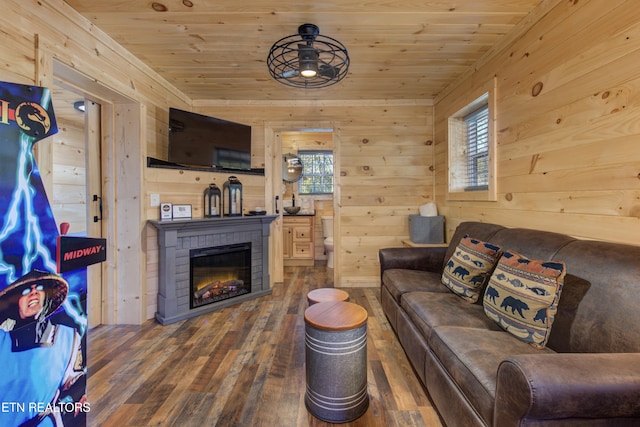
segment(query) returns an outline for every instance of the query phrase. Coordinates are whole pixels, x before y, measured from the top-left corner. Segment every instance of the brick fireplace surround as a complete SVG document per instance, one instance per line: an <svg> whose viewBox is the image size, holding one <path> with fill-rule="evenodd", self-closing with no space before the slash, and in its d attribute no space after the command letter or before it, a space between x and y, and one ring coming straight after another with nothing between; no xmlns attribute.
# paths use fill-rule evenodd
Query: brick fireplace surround
<svg viewBox="0 0 640 427"><path fill-rule="evenodd" d="M159 255L159 283L156 319L163 325L172 323L255 298L271 294L268 256L270 224L277 216L271 215L263 216L252 216L161 221L149 221L158 231ZM251 291L252 292L191 309L190 304L190 250L241 243L251 242Z"/></svg>

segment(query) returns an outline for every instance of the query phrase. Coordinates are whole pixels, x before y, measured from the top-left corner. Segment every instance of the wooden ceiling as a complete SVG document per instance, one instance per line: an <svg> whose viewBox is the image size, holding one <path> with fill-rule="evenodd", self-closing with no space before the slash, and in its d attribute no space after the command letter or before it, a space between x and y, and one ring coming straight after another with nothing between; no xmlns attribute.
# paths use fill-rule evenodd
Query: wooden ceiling
<svg viewBox="0 0 640 427"><path fill-rule="evenodd" d="M253 0L79 0L64 0L70 5L192 99L261 100L306 99L310 100L373 99L432 99L473 64L539 4L542 0L396 0L325 0L321 1ZM266 68L266 58L270 48L280 38L296 33L299 25L308 22L318 25L321 34L335 38L347 46L351 60L348 76L336 85L320 89L293 89L274 81Z"/></svg>

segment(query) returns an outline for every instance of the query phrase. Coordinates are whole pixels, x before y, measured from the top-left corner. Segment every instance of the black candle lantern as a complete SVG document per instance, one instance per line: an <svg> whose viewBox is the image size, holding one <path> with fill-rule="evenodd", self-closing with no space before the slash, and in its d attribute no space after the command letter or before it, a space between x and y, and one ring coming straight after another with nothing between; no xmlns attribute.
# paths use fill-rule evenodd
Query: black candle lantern
<svg viewBox="0 0 640 427"><path fill-rule="evenodd" d="M226 216L242 216L242 185L236 176L230 176L227 181L223 185L223 214Z"/></svg>
<svg viewBox="0 0 640 427"><path fill-rule="evenodd" d="M214 182L205 189L203 197L204 207L204 217L220 217L222 212L221 199L221 192Z"/></svg>

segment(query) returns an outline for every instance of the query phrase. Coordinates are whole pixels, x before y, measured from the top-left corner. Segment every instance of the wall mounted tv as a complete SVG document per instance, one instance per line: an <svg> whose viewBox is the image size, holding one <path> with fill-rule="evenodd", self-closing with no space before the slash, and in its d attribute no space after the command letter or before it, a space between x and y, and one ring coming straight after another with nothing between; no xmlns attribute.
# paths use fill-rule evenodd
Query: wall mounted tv
<svg viewBox="0 0 640 427"><path fill-rule="evenodd" d="M169 139L168 160L179 165L213 168L251 170L251 126L232 122L191 112L170 108L169 113Z"/></svg>

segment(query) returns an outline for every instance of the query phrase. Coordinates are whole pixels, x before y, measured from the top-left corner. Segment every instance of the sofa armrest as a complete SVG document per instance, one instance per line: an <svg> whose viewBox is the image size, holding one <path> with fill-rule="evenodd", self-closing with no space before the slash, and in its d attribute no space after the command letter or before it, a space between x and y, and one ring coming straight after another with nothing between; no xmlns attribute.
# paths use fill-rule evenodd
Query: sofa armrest
<svg viewBox="0 0 640 427"><path fill-rule="evenodd" d="M384 248L379 250L379 257L381 272L381 276L384 271L388 269L407 269L428 271L437 273L442 271L447 247L402 247L400 248Z"/></svg>
<svg viewBox="0 0 640 427"><path fill-rule="evenodd" d="M503 426L524 425L523 420L568 419L594 419L626 417L640 417L640 353L595 353L590 354L560 353L511 356L500 363L497 374L496 397L494 413L494 425Z"/></svg>

